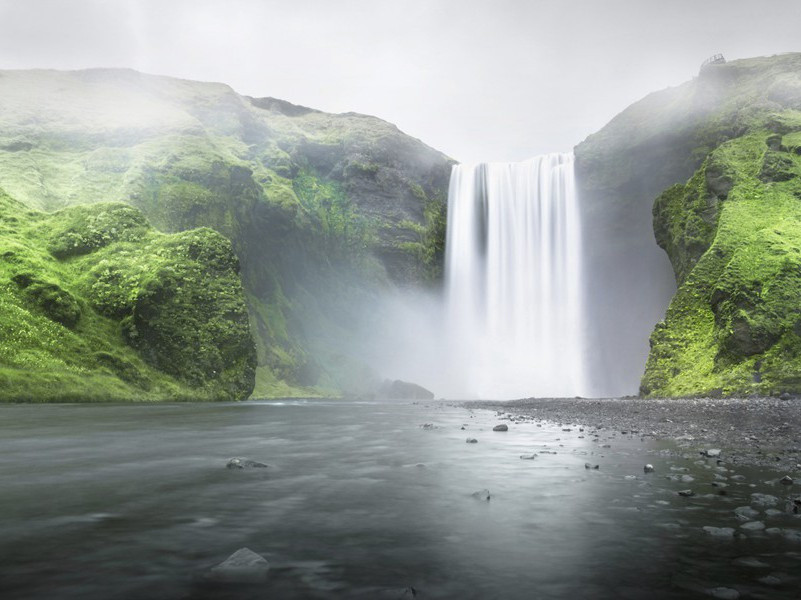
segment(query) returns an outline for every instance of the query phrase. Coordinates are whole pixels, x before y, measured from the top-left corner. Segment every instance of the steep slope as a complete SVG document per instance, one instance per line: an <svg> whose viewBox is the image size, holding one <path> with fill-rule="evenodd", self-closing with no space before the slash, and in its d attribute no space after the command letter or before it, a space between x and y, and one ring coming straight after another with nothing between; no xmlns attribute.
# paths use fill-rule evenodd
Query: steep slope
<svg viewBox="0 0 801 600"><path fill-rule="evenodd" d="M612 381L628 381L625 391L633 394L648 352L648 330L661 318L675 290L675 281L683 285L687 274L714 237L719 213L716 186L727 185L719 182L722 154L709 155L726 143L752 135L765 137L772 132L784 135L792 131L801 93L801 54L791 54L706 65L696 78L680 86L657 92L632 105L576 148L576 166L585 217L591 260L587 275L592 305L590 317L599 329L599 351L593 353L596 372L609 374ZM712 161L708 176L713 191L700 193L701 201L695 205L698 218L686 225L684 236L665 236L664 230L674 231L676 226L660 211L655 225L660 246L666 248L677 278L673 280L669 262L656 245L651 227L653 199L669 186L686 182L708 159ZM681 289L668 312L667 331L662 324L657 329L642 391L647 394L701 394L708 381L699 379L697 389L688 384L673 389L667 382L668 362L661 362L661 375L655 378L655 357L672 337L679 335L679 325L671 319L676 303L682 296ZM671 203L661 199L657 206L676 205L674 189ZM702 282L710 294L715 281ZM727 387L729 393L744 389L738 385ZM673 218L683 218L679 210L670 213Z"/></svg>
<svg viewBox="0 0 801 600"><path fill-rule="evenodd" d="M28 209L0 192L0 390L0 401L234 400L247 398L253 389L256 357L238 272L238 262L227 239L205 228L169 235L156 233L139 210L126 205L105 203L66 209L50 214Z"/></svg>
<svg viewBox="0 0 801 600"><path fill-rule="evenodd" d="M445 204L451 160L379 119L357 114L332 115L269 98L243 98L225 85L150 76L127 70L93 70L76 72L26 71L0 73L0 186L29 206L49 211L68 205L118 201L136 205L160 231L175 232L206 226L229 238L240 260L250 316L260 358L256 395L334 394L351 385L341 374L362 368L347 349L348 336L379 289L435 280L441 268Z"/></svg>

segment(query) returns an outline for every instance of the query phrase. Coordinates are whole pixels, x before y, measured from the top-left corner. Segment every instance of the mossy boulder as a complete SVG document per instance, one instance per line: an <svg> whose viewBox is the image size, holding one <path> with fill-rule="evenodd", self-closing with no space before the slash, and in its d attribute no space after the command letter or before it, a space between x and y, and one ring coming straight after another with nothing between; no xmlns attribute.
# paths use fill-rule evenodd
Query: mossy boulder
<svg viewBox="0 0 801 600"><path fill-rule="evenodd" d="M242 400L254 390L256 356L239 274L239 264L228 240L212 230L202 229L167 235L156 232L138 210L126 205L107 203L64 209L50 215L30 210L0 193L0 308L0 401L147 401L170 400Z"/></svg>

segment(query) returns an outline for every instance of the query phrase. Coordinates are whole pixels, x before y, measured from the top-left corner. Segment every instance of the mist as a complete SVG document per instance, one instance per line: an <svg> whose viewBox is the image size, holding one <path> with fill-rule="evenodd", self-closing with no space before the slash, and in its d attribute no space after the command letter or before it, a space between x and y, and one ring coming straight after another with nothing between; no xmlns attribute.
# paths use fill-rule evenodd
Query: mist
<svg viewBox="0 0 801 600"><path fill-rule="evenodd" d="M271 96L334 113L354 111L379 116L461 162L517 161L548 152L566 151L610 120L623 107L654 90L678 84L692 76L703 59L720 51L729 59L796 50L801 8L794 0L769 0L758 4L723 0L662 2L633 0L555 2L419 0L401 2L356 0L333 2L307 0L293 3L201 0L104 2L95 0L33 0L22 2L3 0L0 4L0 68L56 68L127 67L146 72L228 84L241 93L257 97ZM775 14L781 14L782 26L777 28Z"/></svg>

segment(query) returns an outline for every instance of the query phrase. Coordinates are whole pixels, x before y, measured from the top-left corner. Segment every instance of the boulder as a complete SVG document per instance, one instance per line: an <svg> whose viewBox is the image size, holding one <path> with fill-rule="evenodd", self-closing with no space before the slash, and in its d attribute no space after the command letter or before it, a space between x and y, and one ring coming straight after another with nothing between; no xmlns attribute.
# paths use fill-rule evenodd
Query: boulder
<svg viewBox="0 0 801 600"><path fill-rule="evenodd" d="M505 424L500 424L493 427L493 431L499 432L503 432L508 431L508 426Z"/></svg>

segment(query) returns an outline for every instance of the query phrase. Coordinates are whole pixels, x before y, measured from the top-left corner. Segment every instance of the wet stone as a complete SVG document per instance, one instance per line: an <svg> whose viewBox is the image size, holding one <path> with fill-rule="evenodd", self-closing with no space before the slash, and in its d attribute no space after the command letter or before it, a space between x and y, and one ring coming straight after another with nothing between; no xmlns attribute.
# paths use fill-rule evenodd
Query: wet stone
<svg viewBox="0 0 801 600"><path fill-rule="evenodd" d="M761 531L765 529L765 524L760 521L750 521L740 525L740 528L747 531Z"/></svg>
<svg viewBox="0 0 801 600"><path fill-rule="evenodd" d="M483 489L472 493L471 496L476 499L484 501L489 501L491 497L489 490Z"/></svg>
<svg viewBox="0 0 801 600"><path fill-rule="evenodd" d="M751 501L752 505L759 507L765 508L770 507L775 507L778 503L778 498L775 496L767 494L755 493L751 493Z"/></svg>
<svg viewBox="0 0 801 600"><path fill-rule="evenodd" d="M470 444L474 444L478 442L478 440L474 438L467 438L466 441L466 443Z"/></svg>
<svg viewBox="0 0 801 600"><path fill-rule="evenodd" d="M748 506L743 506L735 509L734 512L738 519L745 521L749 521L753 519L761 513Z"/></svg>
<svg viewBox="0 0 801 600"><path fill-rule="evenodd" d="M508 426L505 424L500 424L493 427L493 431L499 432L503 432L508 431Z"/></svg>
<svg viewBox="0 0 801 600"><path fill-rule="evenodd" d="M707 594L712 597L721 600L737 600L740 598L740 594L737 590L730 588L722 587L718 587L707 590Z"/></svg>
<svg viewBox="0 0 801 600"><path fill-rule="evenodd" d="M230 458L226 465L226 468L231 469L237 469L241 470L246 469L263 468L267 468L268 465L260 462L240 457Z"/></svg>
<svg viewBox="0 0 801 600"><path fill-rule="evenodd" d="M269 569L269 564L267 560L258 554L245 547L243 547L231 555L223 562L212 568L209 574L210 578L218 581L252 583L262 582L266 580Z"/></svg>
<svg viewBox="0 0 801 600"><path fill-rule="evenodd" d="M714 537L727 538L733 538L735 533L734 529L729 527L725 527L703 526L703 531L709 535Z"/></svg>

